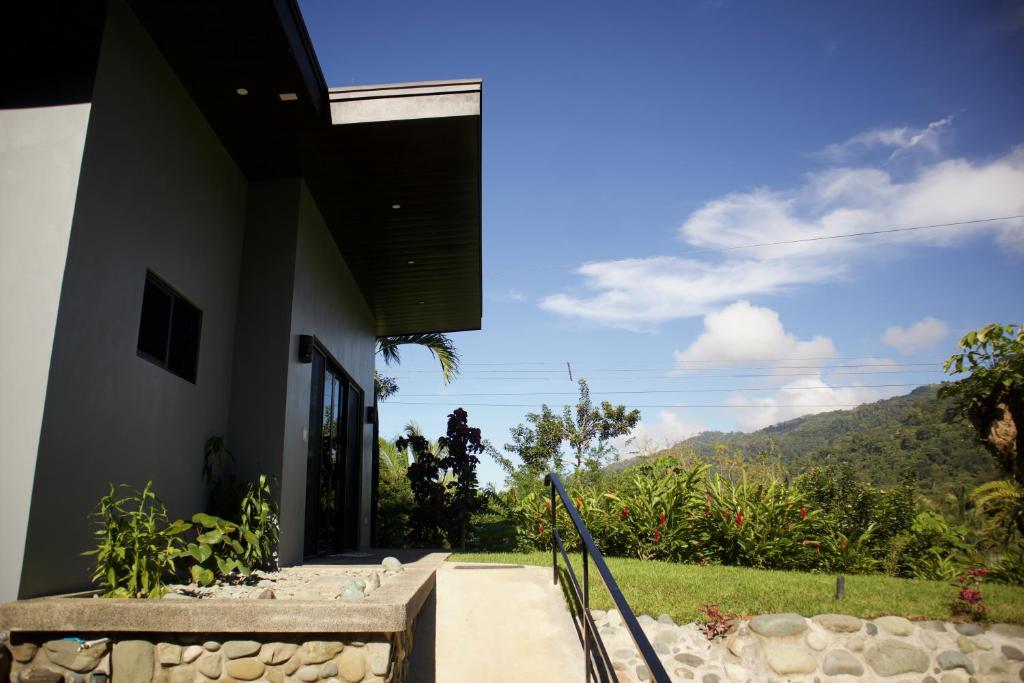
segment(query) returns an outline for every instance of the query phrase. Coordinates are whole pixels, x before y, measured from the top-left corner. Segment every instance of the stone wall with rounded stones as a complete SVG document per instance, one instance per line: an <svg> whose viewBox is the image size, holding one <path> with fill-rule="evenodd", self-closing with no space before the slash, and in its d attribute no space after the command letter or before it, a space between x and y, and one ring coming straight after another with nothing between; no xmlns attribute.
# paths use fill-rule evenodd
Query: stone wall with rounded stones
<svg viewBox="0 0 1024 683"><path fill-rule="evenodd" d="M899 683L1021 683L1024 679L1024 627L1011 624L982 625L936 621L910 621L902 617L888 616L867 620L840 614L822 614L808 619L796 614L772 614L739 621L727 636L710 642L697 624L676 625L667 614L655 619L645 614L638 619L673 682L722 683L858 683L866 680ZM619 683L639 683L650 679L650 673L640 659L617 611L594 611L595 622L615 667Z"/></svg>
<svg viewBox="0 0 1024 683"><path fill-rule="evenodd" d="M270 683L405 683L409 656L412 648L412 628L405 632L392 634L334 634L299 635L281 634L270 637L261 633L261 640L244 640L235 635L120 634L107 641L98 637L88 649L81 649L81 641L61 639L54 634L14 634L0 649L0 673L10 668L9 680L13 683L231 683L238 681L264 681Z"/></svg>

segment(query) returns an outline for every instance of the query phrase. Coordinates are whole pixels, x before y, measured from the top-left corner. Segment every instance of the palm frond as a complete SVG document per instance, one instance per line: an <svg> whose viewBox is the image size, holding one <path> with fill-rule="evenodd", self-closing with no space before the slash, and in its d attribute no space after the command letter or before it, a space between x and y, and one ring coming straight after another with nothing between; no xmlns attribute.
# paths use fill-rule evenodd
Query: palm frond
<svg viewBox="0 0 1024 683"><path fill-rule="evenodd" d="M451 338L442 333L424 333L381 337L377 341L377 351L388 365L397 364L401 362L399 347L403 345L419 345L430 351L440 364L444 381L449 384L459 373L461 358Z"/></svg>

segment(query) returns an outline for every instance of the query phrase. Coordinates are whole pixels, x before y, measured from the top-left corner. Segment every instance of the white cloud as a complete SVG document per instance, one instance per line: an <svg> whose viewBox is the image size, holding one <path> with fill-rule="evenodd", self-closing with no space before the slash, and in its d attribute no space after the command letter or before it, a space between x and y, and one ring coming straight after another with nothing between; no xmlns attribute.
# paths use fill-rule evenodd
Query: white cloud
<svg viewBox="0 0 1024 683"><path fill-rule="evenodd" d="M707 314L704 319L704 331L683 351L675 351L674 356L676 363L686 366L687 362L702 361L767 361L791 359L808 359L823 360L833 357L836 352L832 339L818 335L807 341L800 341L791 333L786 331L777 312L771 309L753 305L746 301L738 301L716 312Z"/></svg>
<svg viewBox="0 0 1024 683"><path fill-rule="evenodd" d="M515 288L508 289L497 292L492 292L488 293L487 298L494 301L501 301L522 302L527 299L526 295L521 291Z"/></svg>
<svg viewBox="0 0 1024 683"><path fill-rule="evenodd" d="M823 155L830 160L842 162L859 152L880 148L892 149L890 159L915 148L927 151L932 154L938 154L941 150L942 136L952 123L956 115L952 114L930 123L923 128L901 127L875 129L858 134L843 142L827 146L823 151Z"/></svg>
<svg viewBox="0 0 1024 683"><path fill-rule="evenodd" d="M1024 147L1000 158L980 163L957 158L925 165L910 179L898 180L881 168L835 168L806 175L803 185L789 190L758 189L729 194L710 201L690 215L679 228L680 239L698 250L688 257L667 255L586 263L576 271L583 278L583 292L553 294L539 302L543 310L634 330L648 330L667 320L702 315L727 302L851 276L860 260L880 254L896 259L910 247L949 248L982 234L994 235L1003 248L1024 255L1024 223L1021 219L876 235L869 238L849 238L750 248L746 246L900 227L924 226L1024 214Z"/></svg>
<svg viewBox="0 0 1024 683"><path fill-rule="evenodd" d="M664 409L658 411L653 419L648 419L647 414L643 414L641 422L628 438L620 437L609 442L618 450L620 459L630 457L638 453L647 454L668 447L706 430L705 424L700 420L675 410Z"/></svg>
<svg viewBox="0 0 1024 683"><path fill-rule="evenodd" d="M886 345L897 349L906 354L917 351L931 348L948 336L949 332L948 325L943 321L929 316L906 328L895 325L888 327L882 336L882 340Z"/></svg>
<svg viewBox="0 0 1024 683"><path fill-rule="evenodd" d="M734 409L737 428L743 431L751 431L801 416L836 410L847 410L852 406L875 401L898 394L899 390L894 388L881 389L865 387L832 387L820 374L816 377L800 378L786 384L781 388L766 396L749 393L737 393L730 400L730 404L743 407Z"/></svg>

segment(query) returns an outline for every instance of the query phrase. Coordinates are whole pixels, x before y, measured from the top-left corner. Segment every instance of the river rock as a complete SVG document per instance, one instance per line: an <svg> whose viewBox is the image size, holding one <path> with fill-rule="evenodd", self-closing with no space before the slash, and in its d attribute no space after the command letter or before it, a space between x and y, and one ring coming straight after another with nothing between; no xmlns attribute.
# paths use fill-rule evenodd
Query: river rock
<svg viewBox="0 0 1024 683"><path fill-rule="evenodd" d="M330 661L322 665L319 674L321 679L326 679L337 676L338 672L338 667L336 663L332 661Z"/></svg>
<svg viewBox="0 0 1024 683"><path fill-rule="evenodd" d="M342 678L351 681L361 681L365 675L366 669L365 654L363 648L345 648L342 652L337 662L338 666L338 670Z"/></svg>
<svg viewBox="0 0 1024 683"><path fill-rule="evenodd" d="M861 662L853 655L849 652L844 650L830 650L825 656L822 663L822 669L825 674L830 676L837 675L843 675L862 676L864 672L864 668Z"/></svg>
<svg viewBox="0 0 1024 683"><path fill-rule="evenodd" d="M975 646L971 640L965 636L959 635L956 640L959 650L964 653L969 653L975 650Z"/></svg>
<svg viewBox="0 0 1024 683"><path fill-rule="evenodd" d="M226 666L226 673L233 678L237 680L249 681L258 679L263 673L265 669L265 665L256 658L249 657L229 660Z"/></svg>
<svg viewBox="0 0 1024 683"><path fill-rule="evenodd" d="M709 672L705 674L702 678L702 683L720 683L720 677L718 674Z"/></svg>
<svg viewBox="0 0 1024 683"><path fill-rule="evenodd" d="M203 647L199 645L191 645L182 650L182 660L184 663L191 664L201 656L205 651Z"/></svg>
<svg viewBox="0 0 1024 683"><path fill-rule="evenodd" d="M260 651L262 644L256 641L249 640L243 641L228 641L223 644L223 654L229 659L236 659L254 656Z"/></svg>
<svg viewBox="0 0 1024 683"><path fill-rule="evenodd" d="M159 643L156 647L156 657L161 666L174 666L180 664L182 653L182 648L178 645L170 643Z"/></svg>
<svg viewBox="0 0 1024 683"><path fill-rule="evenodd" d="M671 616L665 613L663 613L658 616L657 621L660 624L671 626L675 626L675 623Z"/></svg>
<svg viewBox="0 0 1024 683"><path fill-rule="evenodd" d="M25 642L27 643L13 644L8 643L8 648L11 652L14 660L20 663L27 663L32 661L38 650L38 646L34 643Z"/></svg>
<svg viewBox="0 0 1024 683"><path fill-rule="evenodd" d="M983 630L979 625L972 623L961 623L955 625L956 632L966 636L974 636L983 634Z"/></svg>
<svg viewBox="0 0 1024 683"><path fill-rule="evenodd" d="M386 676L390 666L391 660L391 644L387 642L369 642L365 647L365 653L368 667L373 674L377 676Z"/></svg>
<svg viewBox="0 0 1024 683"><path fill-rule="evenodd" d="M856 635L848 639L847 644L848 649L853 652L862 652L866 646L867 638L862 635Z"/></svg>
<svg viewBox="0 0 1024 683"><path fill-rule="evenodd" d="M938 642L935 637L929 632L925 630L922 630L919 635L920 642L926 649L933 650L938 647Z"/></svg>
<svg viewBox="0 0 1024 683"><path fill-rule="evenodd" d="M113 648L111 667L112 673L120 680L131 681L135 683L149 683L152 679L155 662L155 654L153 644L147 641L137 640L127 640L116 643Z"/></svg>
<svg viewBox="0 0 1024 683"><path fill-rule="evenodd" d="M1004 657L1010 660L1019 661L1024 661L1024 652L1013 646L1005 645L1001 647L1001 652Z"/></svg>
<svg viewBox="0 0 1024 683"><path fill-rule="evenodd" d="M299 650L299 654L302 664L308 665L313 664L321 664L333 658L345 648L343 643L335 641L307 641Z"/></svg>
<svg viewBox="0 0 1024 683"><path fill-rule="evenodd" d="M838 633L854 633L862 629L862 620L858 618L846 615L838 614L821 614L813 617L812 620L820 625L827 630Z"/></svg>
<svg viewBox="0 0 1024 683"><path fill-rule="evenodd" d="M991 640L985 636L978 636L971 639L976 648L982 650L989 650L993 649L993 644Z"/></svg>
<svg viewBox="0 0 1024 683"><path fill-rule="evenodd" d="M1015 624L1001 623L991 626L991 631L1002 636L1024 640L1024 626Z"/></svg>
<svg viewBox="0 0 1024 683"><path fill-rule="evenodd" d="M1007 663L998 656L990 652L984 652L979 655L978 663L979 672L986 676L996 674L1008 674L1008 668Z"/></svg>
<svg viewBox="0 0 1024 683"><path fill-rule="evenodd" d="M688 653L679 653L674 656L675 660L690 667L695 668L703 665L704 661L702 658L696 655Z"/></svg>
<svg viewBox="0 0 1024 683"><path fill-rule="evenodd" d="M221 645L218 641L214 641L205 641L202 645L204 649L210 652L216 652L221 649Z"/></svg>
<svg viewBox="0 0 1024 683"><path fill-rule="evenodd" d="M914 627L912 623L905 618L897 616L883 616L874 620L874 623L883 630L892 635L899 636L908 636L913 633Z"/></svg>
<svg viewBox="0 0 1024 683"><path fill-rule="evenodd" d="M735 656L742 659L744 653L746 649L746 642L737 636L738 635L733 634L726 639L726 648Z"/></svg>
<svg viewBox="0 0 1024 683"><path fill-rule="evenodd" d="M64 678L63 674L52 669L36 667L24 669L18 675L17 681L20 683L64 683Z"/></svg>
<svg viewBox="0 0 1024 683"><path fill-rule="evenodd" d="M923 673L927 672L930 662L929 655L919 648L906 642L894 640L884 640L871 647L865 652L864 657L867 662L879 676L893 676L898 674L914 672Z"/></svg>
<svg viewBox="0 0 1024 683"><path fill-rule="evenodd" d="M743 667L733 663L728 662L724 664L725 671L729 679L735 683L741 683L748 680L749 676L749 672Z"/></svg>
<svg viewBox="0 0 1024 683"><path fill-rule="evenodd" d="M969 674L975 674L974 665L966 655L958 651L943 651L936 658L936 662L940 669L947 671L959 668L963 669Z"/></svg>
<svg viewBox="0 0 1024 683"><path fill-rule="evenodd" d="M197 659L197 667L200 673L207 678L213 680L217 679L221 675L223 665L220 653L208 653Z"/></svg>
<svg viewBox="0 0 1024 683"><path fill-rule="evenodd" d="M380 585L380 577L378 572L373 572L367 577L364 588L364 593L368 595L374 590L376 590Z"/></svg>
<svg viewBox="0 0 1024 683"><path fill-rule="evenodd" d="M941 633L947 632L946 624L941 621L929 620L931 621L926 621L918 622L918 625L922 628Z"/></svg>
<svg viewBox="0 0 1024 683"><path fill-rule="evenodd" d="M170 670L169 683L193 683L196 676L196 673L194 667L187 665L176 667Z"/></svg>
<svg viewBox="0 0 1024 683"><path fill-rule="evenodd" d="M402 564L397 558L389 556L384 558L381 564L385 571L389 573L398 573L404 571Z"/></svg>
<svg viewBox="0 0 1024 683"><path fill-rule="evenodd" d="M752 631L766 637L784 637L799 634L808 628L805 620L801 615L790 613L781 613L756 616L750 620L749 626Z"/></svg>
<svg viewBox="0 0 1024 683"><path fill-rule="evenodd" d="M807 645L812 649L816 651L823 651L827 645L827 639L821 634L814 631L807 632L806 639Z"/></svg>
<svg viewBox="0 0 1024 683"><path fill-rule="evenodd" d="M865 628L867 635L872 636L877 635L878 631L878 627L874 623L870 622L865 622Z"/></svg>
<svg viewBox="0 0 1024 683"><path fill-rule="evenodd" d="M320 666L315 665L307 665L298 669L295 675L298 679L307 683L311 683L319 679Z"/></svg>
<svg viewBox="0 0 1024 683"><path fill-rule="evenodd" d="M788 674L811 673L817 669L817 661L802 647L790 645L778 645L767 649L766 656L769 665L777 674L784 675Z"/></svg>
<svg viewBox="0 0 1024 683"><path fill-rule="evenodd" d="M52 663L74 672L84 673L95 669L108 650L108 643L101 643L87 649L79 650L80 646L77 641L69 640L55 640L46 642L43 647L47 657Z"/></svg>
<svg viewBox="0 0 1024 683"><path fill-rule="evenodd" d="M272 643L263 646L259 655L259 659L266 664L273 665L283 664L293 657L298 648L297 644L287 643Z"/></svg>

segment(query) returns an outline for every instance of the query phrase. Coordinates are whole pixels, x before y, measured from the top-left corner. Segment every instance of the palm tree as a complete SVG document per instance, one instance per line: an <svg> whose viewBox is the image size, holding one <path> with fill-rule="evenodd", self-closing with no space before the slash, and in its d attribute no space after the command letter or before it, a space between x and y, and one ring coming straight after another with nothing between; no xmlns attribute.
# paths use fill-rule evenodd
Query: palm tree
<svg viewBox="0 0 1024 683"><path fill-rule="evenodd" d="M378 337L376 351L388 366L400 364L400 346L407 345L417 345L425 347L439 362L445 383L450 383L460 372L460 356L451 338L442 333L424 333ZM394 378L382 376L375 372L375 387L377 398L383 400L397 392L398 386Z"/></svg>
<svg viewBox="0 0 1024 683"><path fill-rule="evenodd" d="M985 531L992 540L999 542L1007 548L1016 535L1024 536L1024 488L1012 479L990 481L976 488L971 495L976 508L987 520Z"/></svg>

